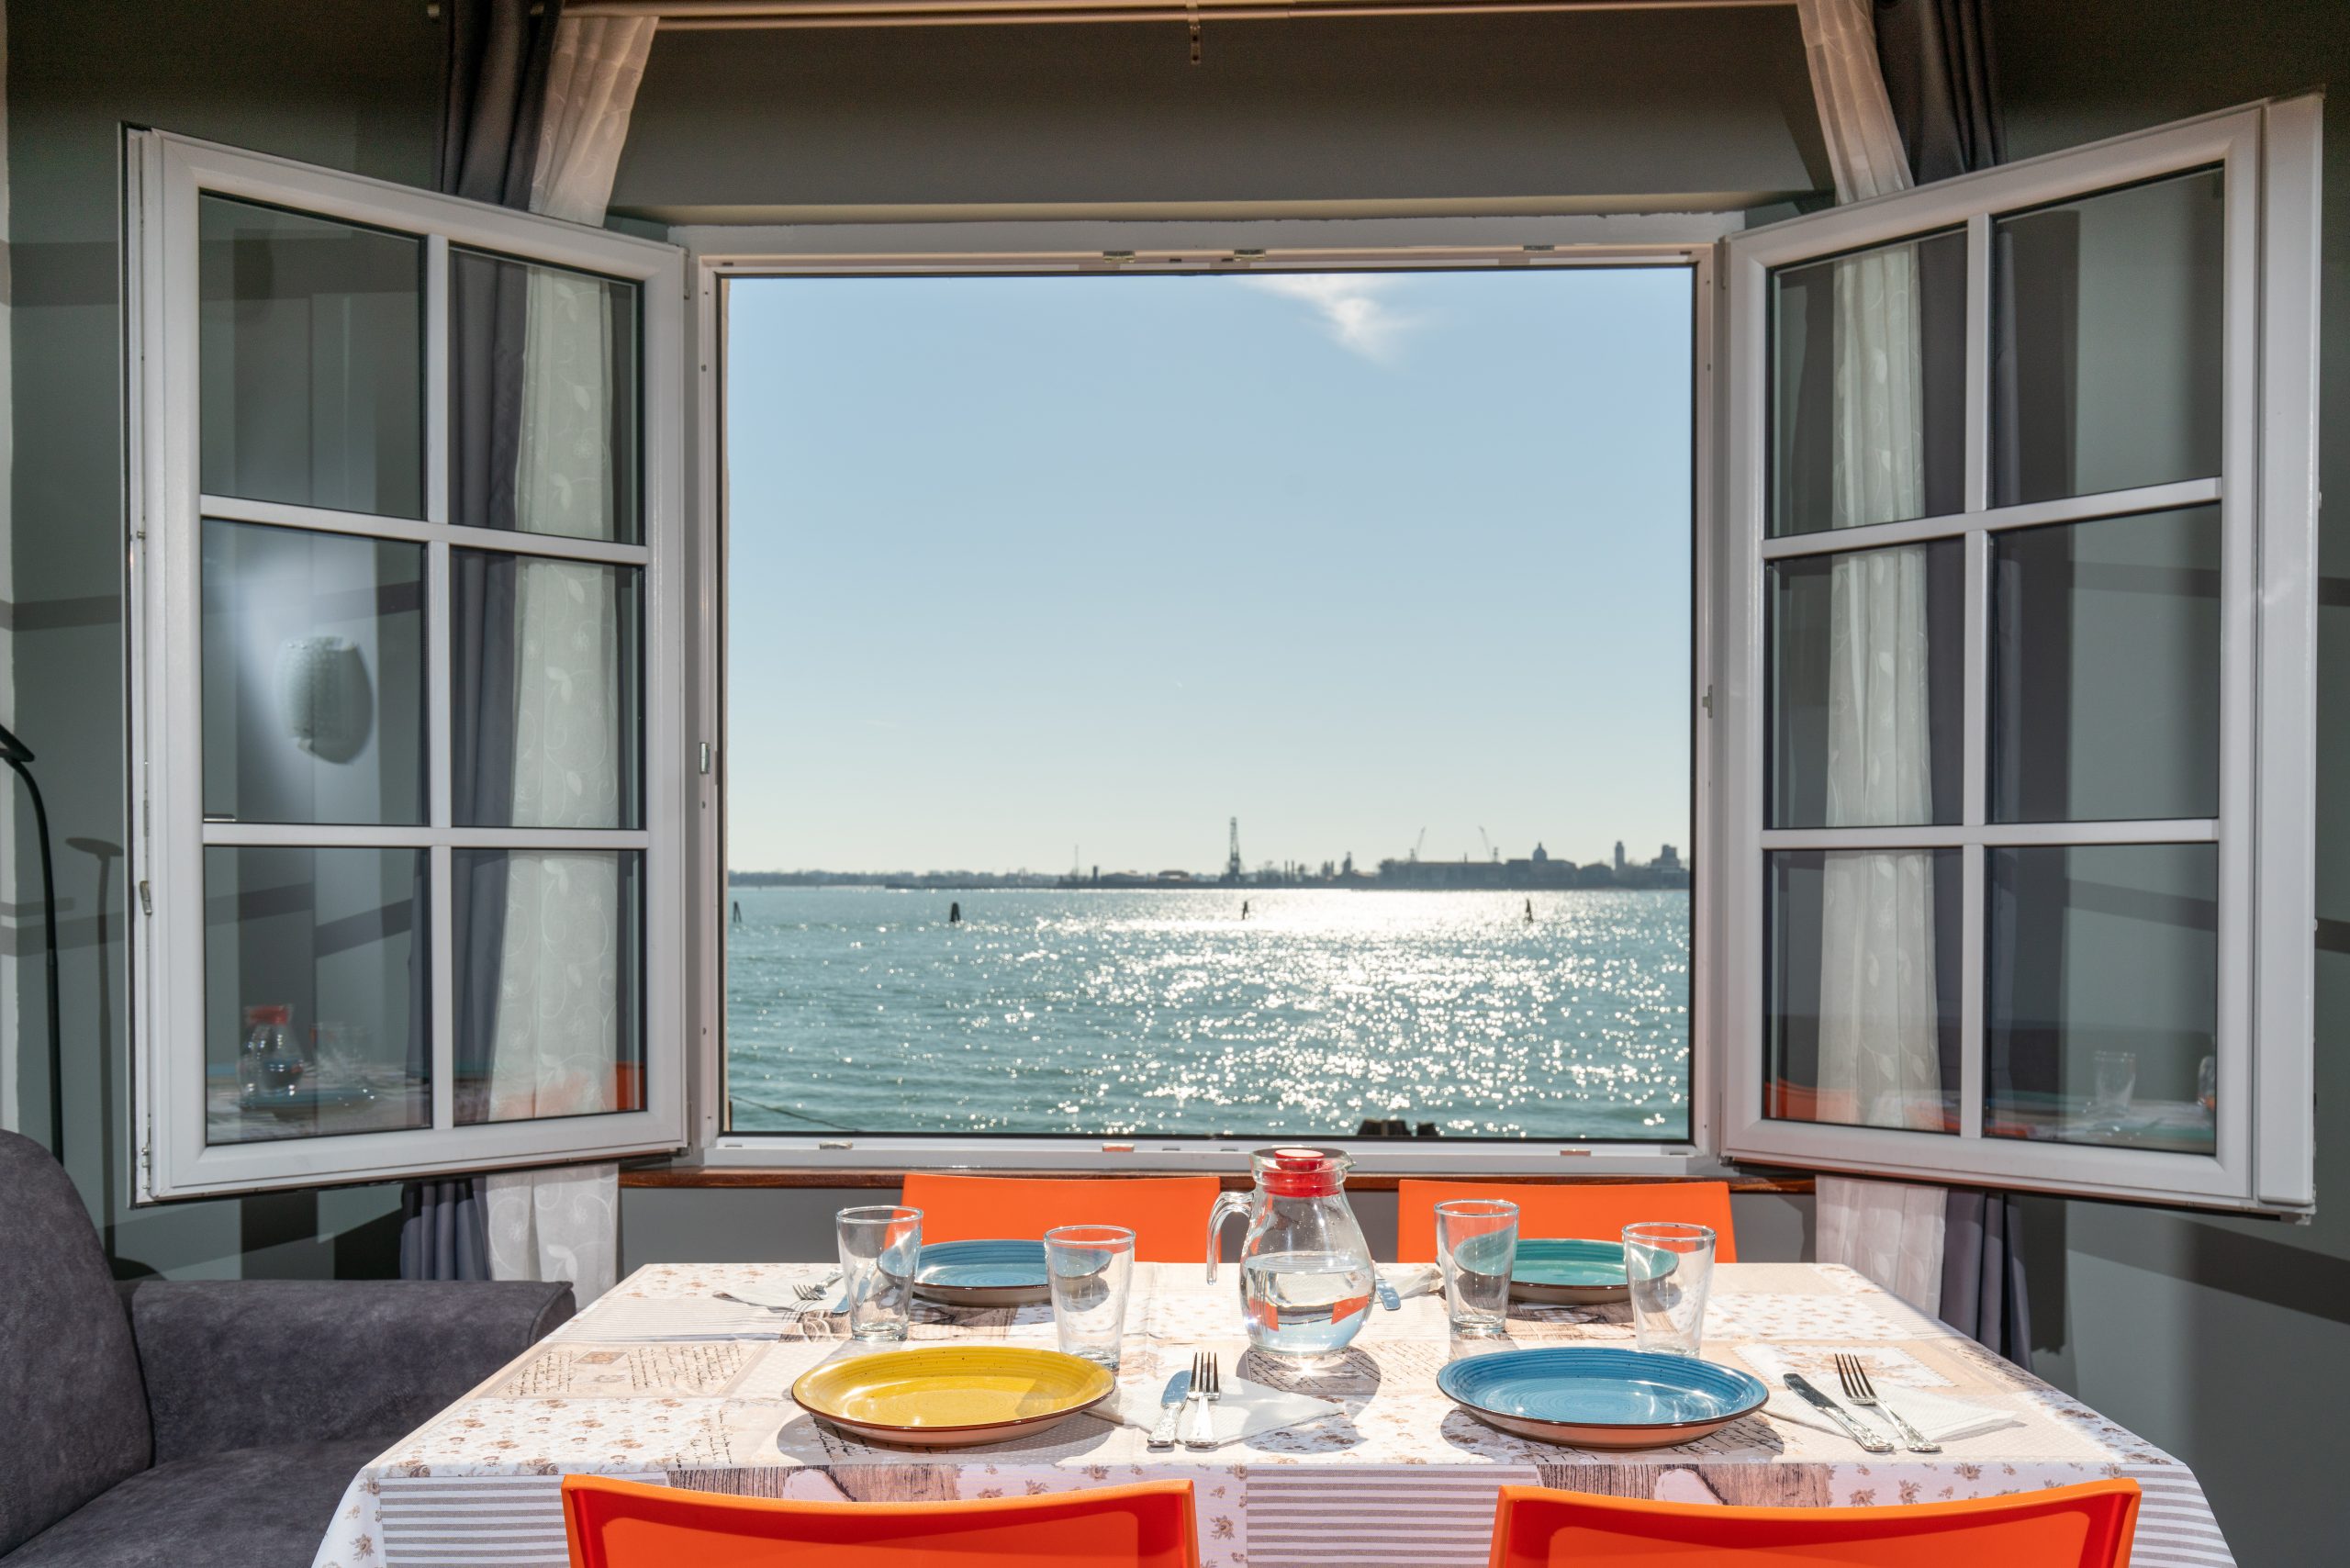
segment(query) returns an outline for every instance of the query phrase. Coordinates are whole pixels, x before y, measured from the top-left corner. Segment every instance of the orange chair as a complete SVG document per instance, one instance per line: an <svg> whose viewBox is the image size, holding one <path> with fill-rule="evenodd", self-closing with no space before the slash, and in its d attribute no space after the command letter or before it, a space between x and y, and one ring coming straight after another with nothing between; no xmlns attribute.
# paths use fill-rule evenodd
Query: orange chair
<svg viewBox="0 0 2350 1568"><path fill-rule="evenodd" d="M1213 1176L1035 1179L912 1173L904 1180L901 1203L923 1212L923 1238L925 1243L969 1239L1040 1238L1046 1230L1066 1225L1105 1224L1129 1227L1136 1232L1137 1260L1158 1262L1197 1262L1204 1257L1207 1215L1218 1194L1219 1182Z"/></svg>
<svg viewBox="0 0 2350 1568"><path fill-rule="evenodd" d="M1404 1179L1398 1182L1398 1260L1410 1263L1435 1260L1434 1205L1456 1199L1506 1199L1520 1205L1520 1238L1580 1238L1617 1240L1625 1226L1646 1221L1677 1221L1707 1225L1716 1231L1718 1261L1735 1262L1737 1256L1729 1187L1722 1182L1591 1184L1526 1184Z"/></svg>
<svg viewBox="0 0 2350 1568"><path fill-rule="evenodd" d="M930 1503L876 1503L777 1500L723 1495L573 1474L561 1485L572 1568L1200 1568L1191 1481L1174 1481L1037 1495Z"/></svg>
<svg viewBox="0 0 2350 1568"><path fill-rule="evenodd" d="M2020 1495L1957 1502L1863 1507L1756 1507L1662 1503L1510 1485L1500 1490L1488 1568L1660 1568L1663 1564L1736 1563L1809 1568L2119 1568L2129 1560L2141 1492L2134 1481L2109 1480Z"/></svg>

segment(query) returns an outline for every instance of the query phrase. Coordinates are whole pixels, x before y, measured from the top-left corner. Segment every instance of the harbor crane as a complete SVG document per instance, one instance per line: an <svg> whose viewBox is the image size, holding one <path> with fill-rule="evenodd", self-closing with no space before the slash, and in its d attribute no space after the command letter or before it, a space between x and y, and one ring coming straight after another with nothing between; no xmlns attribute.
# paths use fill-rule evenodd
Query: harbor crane
<svg viewBox="0 0 2350 1568"><path fill-rule="evenodd" d="M1479 825L1478 829L1483 846L1490 860L1498 860L1498 854L1494 850L1490 839L1483 826Z"/></svg>

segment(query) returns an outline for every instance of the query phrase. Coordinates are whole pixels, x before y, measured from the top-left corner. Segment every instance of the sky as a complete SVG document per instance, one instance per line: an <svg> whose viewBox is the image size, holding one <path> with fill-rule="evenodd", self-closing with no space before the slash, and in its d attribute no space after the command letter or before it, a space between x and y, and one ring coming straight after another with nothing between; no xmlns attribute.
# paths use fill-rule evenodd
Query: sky
<svg viewBox="0 0 2350 1568"><path fill-rule="evenodd" d="M728 865L734 869L1221 870L1234 815L1248 864L1404 856L1426 831L1426 858L1549 851L1582 862L1690 844L1692 277L1680 267L1438 273L734 280L728 292Z"/></svg>

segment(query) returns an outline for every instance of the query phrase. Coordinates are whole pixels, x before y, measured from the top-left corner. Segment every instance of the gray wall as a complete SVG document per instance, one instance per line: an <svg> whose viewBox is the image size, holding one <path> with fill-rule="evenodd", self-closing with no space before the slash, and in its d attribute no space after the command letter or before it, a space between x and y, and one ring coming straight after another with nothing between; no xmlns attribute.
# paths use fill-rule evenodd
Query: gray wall
<svg viewBox="0 0 2350 1568"><path fill-rule="evenodd" d="M912 202L1042 207L1117 200L1550 204L1787 187L1791 162L1821 183L1800 67L1783 16L1618 22L1607 52L1524 22L1508 50L1483 50L1466 23L1210 26L1208 63L1193 71L1175 36L1147 28L751 39L737 57L710 35L657 45L619 198L640 209L798 211ZM124 1272L375 1274L389 1271L390 1193L377 1189L128 1211L119 845L123 837L116 124L129 119L417 184L430 181L441 39L416 0L194 6L151 0L25 5L8 6L8 170L14 212L14 710L55 801L65 910L68 1159ZM2341 1412L2350 1391L2350 1159L2337 1110L2321 1130L2322 1219L2306 1228L2053 1201L2030 1205L2037 1343L2051 1375L2197 1466L2246 1565L2327 1561L2340 1514ZM1995 6L2015 152L2048 150L2350 73L2350 38L2337 0L2213 8L2189 0L2010 0ZM2350 1002L2350 536L2329 529L2321 830L2320 1093L2338 1087ZM707 1256L816 1250L834 1194L631 1193L623 1210L631 1261L675 1243ZM2335 109L2326 220L2325 476L2350 494L2350 109ZM46 1092L36 1047L10 1061L33 1130ZM24 999L10 1046L42 1038L38 985ZM1753 1222L1783 1238L1801 1235L1798 1206ZM7 900L38 896L20 857ZM1760 29L1728 48L1707 27Z"/></svg>

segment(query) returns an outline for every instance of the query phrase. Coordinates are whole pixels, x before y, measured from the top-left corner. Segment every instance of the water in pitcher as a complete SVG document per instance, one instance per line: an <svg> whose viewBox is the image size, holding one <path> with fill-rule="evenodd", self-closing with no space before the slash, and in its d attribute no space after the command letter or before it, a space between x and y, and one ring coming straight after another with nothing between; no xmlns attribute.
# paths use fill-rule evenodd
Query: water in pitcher
<svg viewBox="0 0 2350 1568"><path fill-rule="evenodd" d="M1257 1254L1242 1260L1242 1287L1248 1338L1257 1349L1298 1361L1311 1361L1334 1353L1353 1340L1369 1309L1373 1284L1371 1266L1360 1255L1332 1251L1297 1251Z"/></svg>

